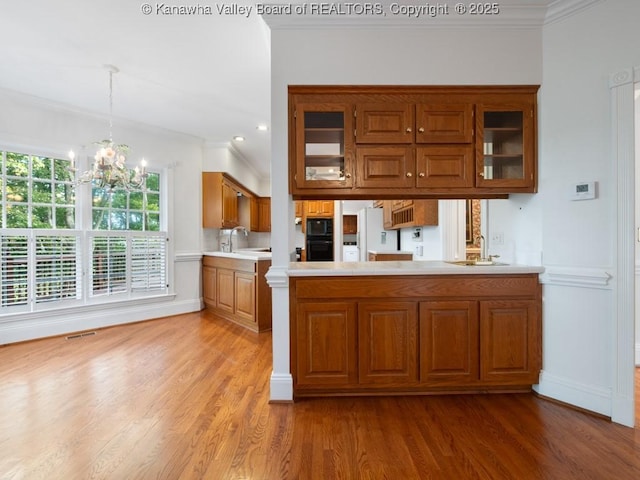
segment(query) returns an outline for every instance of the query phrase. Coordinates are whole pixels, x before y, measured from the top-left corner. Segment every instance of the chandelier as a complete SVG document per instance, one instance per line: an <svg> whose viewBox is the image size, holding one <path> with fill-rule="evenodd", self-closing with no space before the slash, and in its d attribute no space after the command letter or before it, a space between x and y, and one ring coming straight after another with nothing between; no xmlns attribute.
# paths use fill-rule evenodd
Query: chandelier
<svg viewBox="0 0 640 480"><path fill-rule="evenodd" d="M142 190L146 189L146 179L148 175L146 171L146 162L143 158L139 166L130 171L126 164L126 158L129 152L129 145L114 143L112 136L113 120L113 75L119 71L114 65L104 65L109 73L109 138L95 143L97 150L93 160L92 168L79 174L76 182L82 184L90 183L97 188L102 188L109 192L116 190L125 190L129 191ZM77 172L75 152L69 151L70 165L69 170L73 173Z"/></svg>

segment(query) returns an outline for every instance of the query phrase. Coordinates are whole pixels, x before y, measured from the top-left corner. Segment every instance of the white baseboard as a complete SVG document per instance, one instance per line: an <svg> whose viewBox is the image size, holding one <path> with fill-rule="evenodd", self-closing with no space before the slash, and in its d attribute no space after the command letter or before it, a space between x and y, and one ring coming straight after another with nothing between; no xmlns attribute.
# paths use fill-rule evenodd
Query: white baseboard
<svg viewBox="0 0 640 480"><path fill-rule="evenodd" d="M147 320L197 311L201 310L201 303L199 299L191 299L175 302L172 295L167 300L150 303L131 305L121 305L111 308L102 308L91 311L84 310L76 313L70 311L65 314L47 312L43 312L42 316L0 324L0 344L6 344L62 335L72 333Z"/></svg>
<svg viewBox="0 0 640 480"><path fill-rule="evenodd" d="M566 378L553 375L543 371L540 377L540 383L534 386L534 390L540 395L582 408L609 417L612 415L612 393L610 388L599 387L578 383Z"/></svg>
<svg viewBox="0 0 640 480"><path fill-rule="evenodd" d="M270 382L270 401L277 402L289 402L293 401L293 383L291 374L279 374L272 371Z"/></svg>

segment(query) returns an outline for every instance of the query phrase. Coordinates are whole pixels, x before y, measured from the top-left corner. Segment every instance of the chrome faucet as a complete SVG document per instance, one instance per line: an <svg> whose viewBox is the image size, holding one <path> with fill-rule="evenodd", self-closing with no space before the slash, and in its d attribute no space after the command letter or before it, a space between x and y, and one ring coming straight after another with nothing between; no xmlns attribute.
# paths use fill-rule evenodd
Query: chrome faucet
<svg viewBox="0 0 640 480"><path fill-rule="evenodd" d="M244 235L248 237L248 232L246 228L243 226L236 226L230 230L229 237L228 246L229 244L229 252L233 253L232 240L232 236L235 231L240 231L240 230L244 231Z"/></svg>

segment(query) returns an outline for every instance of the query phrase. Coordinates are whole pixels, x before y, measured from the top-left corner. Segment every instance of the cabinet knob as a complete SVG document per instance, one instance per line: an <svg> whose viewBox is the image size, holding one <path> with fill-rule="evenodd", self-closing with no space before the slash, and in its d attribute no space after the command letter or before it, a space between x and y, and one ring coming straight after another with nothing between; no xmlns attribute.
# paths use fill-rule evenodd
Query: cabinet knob
<svg viewBox="0 0 640 480"><path fill-rule="evenodd" d="M480 177L484 177L484 173L483 172L479 172L478 174Z"/></svg>
<svg viewBox="0 0 640 480"><path fill-rule="evenodd" d="M347 178L351 178L351 174L349 173L345 173L345 177Z"/></svg>
<svg viewBox="0 0 640 480"><path fill-rule="evenodd" d="M406 175L406 177L412 177L412 173L411 172L407 172Z"/></svg>
<svg viewBox="0 0 640 480"><path fill-rule="evenodd" d="M406 130L407 133L411 133L412 131L413 130L409 127L407 127Z"/></svg>
<svg viewBox="0 0 640 480"><path fill-rule="evenodd" d="M422 127L420 127L418 131L420 132L418 133L424 133L425 129Z"/></svg>
<svg viewBox="0 0 640 480"><path fill-rule="evenodd" d="M419 178L420 176L421 178L425 177L425 173L424 172L420 172L419 174Z"/></svg>

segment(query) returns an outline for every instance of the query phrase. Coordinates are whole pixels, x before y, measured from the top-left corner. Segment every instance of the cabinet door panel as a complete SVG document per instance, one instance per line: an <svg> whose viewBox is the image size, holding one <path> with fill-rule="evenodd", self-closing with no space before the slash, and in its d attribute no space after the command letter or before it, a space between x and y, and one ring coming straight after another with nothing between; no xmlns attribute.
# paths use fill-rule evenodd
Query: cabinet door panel
<svg viewBox="0 0 640 480"><path fill-rule="evenodd" d="M374 384L397 383L409 384L417 382L417 304L413 302L361 302L358 306L359 372L359 383L364 384Z"/></svg>
<svg viewBox="0 0 640 480"><path fill-rule="evenodd" d="M477 117L476 168L476 187L490 187L535 188L536 181L535 160L534 106L525 104L498 104L494 105L478 105Z"/></svg>
<svg viewBox="0 0 640 480"><path fill-rule="evenodd" d="M217 272L216 268L207 266L203 266L202 271L202 280L203 296L204 302L212 306L216 306L216 280Z"/></svg>
<svg viewBox="0 0 640 480"><path fill-rule="evenodd" d="M360 104L356 105L356 143L365 144L370 143L374 144L387 143L412 143L414 136L413 132L414 116L414 107L412 104L396 103L381 103L379 104Z"/></svg>
<svg viewBox="0 0 640 480"><path fill-rule="evenodd" d="M536 302L532 300L510 301L496 301L480 301L480 366L481 380L493 383L499 382L507 384L526 384L537 383L540 369L540 327L539 314Z"/></svg>
<svg viewBox="0 0 640 480"><path fill-rule="evenodd" d="M217 307L230 313L234 313L234 274L233 270L222 269L218 268L217 271Z"/></svg>
<svg viewBox="0 0 640 480"><path fill-rule="evenodd" d="M255 275L241 272L235 272L235 312L238 317L243 318L249 321L255 321L255 292L256 288L255 283Z"/></svg>
<svg viewBox="0 0 640 480"><path fill-rule="evenodd" d="M432 385L457 385L468 383L477 382L479 374L478 357L478 307L476 301L445 301L441 302L421 302L420 307L420 381Z"/></svg>
<svg viewBox="0 0 640 480"><path fill-rule="evenodd" d="M222 202L223 206L222 213L222 224L223 228L232 228L238 225L239 223L238 198L236 189L231 185L223 181L222 188Z"/></svg>
<svg viewBox="0 0 640 480"><path fill-rule="evenodd" d="M417 172L416 185L420 188L470 188L474 186L474 159L472 146L446 146L444 147L429 147L417 148L416 167Z"/></svg>
<svg viewBox="0 0 640 480"><path fill-rule="evenodd" d="M296 310L296 320L295 349L296 361L295 382L299 385L331 386L357 384L357 354L355 304L350 302L298 303Z"/></svg>
<svg viewBox="0 0 640 480"><path fill-rule="evenodd" d="M351 169L353 136L352 110L351 105L327 103L301 103L296 106L295 115L295 151L296 167L290 184L295 188L340 188L351 187L353 173Z"/></svg>
<svg viewBox="0 0 640 480"><path fill-rule="evenodd" d="M420 104L416 106L417 111L416 114L417 118L416 123L416 143L472 143L473 139L473 104L444 104L440 105L428 104Z"/></svg>
<svg viewBox="0 0 640 480"><path fill-rule="evenodd" d="M357 149L357 157L356 162L357 166L356 187L361 188L387 188L391 187L406 188L413 187L415 183L414 178L414 166L413 153L411 148L396 147L363 147Z"/></svg>

